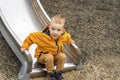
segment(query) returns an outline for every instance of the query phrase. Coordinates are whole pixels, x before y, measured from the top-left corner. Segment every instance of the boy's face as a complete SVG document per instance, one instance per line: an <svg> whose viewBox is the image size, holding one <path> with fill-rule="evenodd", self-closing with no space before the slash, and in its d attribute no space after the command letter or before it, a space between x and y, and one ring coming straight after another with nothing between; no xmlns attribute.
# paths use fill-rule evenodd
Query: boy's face
<svg viewBox="0 0 120 80"><path fill-rule="evenodd" d="M53 23L52 22L49 28L50 33L50 37L51 35L54 39L58 39L59 36L64 32L64 28L63 24Z"/></svg>

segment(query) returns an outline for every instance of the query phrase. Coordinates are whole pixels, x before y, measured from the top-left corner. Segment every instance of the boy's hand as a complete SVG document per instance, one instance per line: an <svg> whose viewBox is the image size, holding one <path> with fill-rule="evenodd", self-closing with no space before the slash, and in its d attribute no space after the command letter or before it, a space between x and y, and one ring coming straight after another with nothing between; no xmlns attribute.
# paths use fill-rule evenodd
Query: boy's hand
<svg viewBox="0 0 120 80"><path fill-rule="evenodd" d="M20 52L25 52L26 49L24 48L19 49L22 51Z"/></svg>

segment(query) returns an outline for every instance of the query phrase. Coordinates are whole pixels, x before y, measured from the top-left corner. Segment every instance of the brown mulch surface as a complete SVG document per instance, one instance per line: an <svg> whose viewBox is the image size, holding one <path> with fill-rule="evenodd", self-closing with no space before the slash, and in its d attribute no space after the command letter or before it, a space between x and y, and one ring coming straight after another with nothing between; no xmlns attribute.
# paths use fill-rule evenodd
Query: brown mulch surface
<svg viewBox="0 0 120 80"><path fill-rule="evenodd" d="M64 15L66 19L66 29L72 36L76 43L79 47L82 53L84 58L83 61L83 67L81 70L77 71L73 70L68 72L66 72L62 75L65 77L65 80L120 80L120 0L41 0L42 3L45 9L49 15L51 17L58 13L60 13ZM0 62L1 60L0 67L0 80L15 80L18 74L20 67L20 63L10 48L1 34L0 35ZM38 77L40 78L31 78L31 80L44 80L47 78L43 77Z"/></svg>
<svg viewBox="0 0 120 80"><path fill-rule="evenodd" d="M12 50L7 43L3 37L1 33L0 34L0 80L15 80L17 78L19 71L19 70L21 66L20 62L19 61Z"/></svg>

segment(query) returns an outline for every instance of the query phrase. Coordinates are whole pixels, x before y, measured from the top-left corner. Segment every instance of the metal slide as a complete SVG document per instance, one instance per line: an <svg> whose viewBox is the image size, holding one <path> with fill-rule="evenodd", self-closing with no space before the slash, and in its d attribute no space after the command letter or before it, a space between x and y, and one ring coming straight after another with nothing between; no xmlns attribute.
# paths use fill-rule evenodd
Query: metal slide
<svg viewBox="0 0 120 80"><path fill-rule="evenodd" d="M32 77L43 76L46 71L46 70L43 66L36 63L36 59L33 56L33 55L35 51L36 45L34 44L31 46L29 51L25 51L25 53L21 53L20 48L21 45L23 41L29 33L36 31L40 31L43 30L44 26L48 24L50 22L50 18L49 17L44 10L40 2L40 0L0 0L0 30L2 34L6 40L9 45L12 49L17 57L20 61L22 65L20 71L18 75L18 79L21 80L29 80L31 76ZM75 69L79 70L81 67L82 62L81 61L81 56L79 48L74 44L70 44L72 45L65 45L65 52L68 57L64 67L64 71L69 70Z"/></svg>

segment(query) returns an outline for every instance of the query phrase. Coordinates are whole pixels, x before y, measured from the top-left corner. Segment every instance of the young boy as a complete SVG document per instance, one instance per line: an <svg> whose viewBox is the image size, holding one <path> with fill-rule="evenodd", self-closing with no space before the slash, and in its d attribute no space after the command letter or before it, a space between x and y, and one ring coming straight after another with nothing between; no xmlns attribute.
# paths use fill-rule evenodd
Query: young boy
<svg viewBox="0 0 120 80"><path fill-rule="evenodd" d="M70 44L74 42L71 38L70 34L65 31L64 26L65 22L65 18L60 15L55 15L51 20L51 22L42 32L38 32L30 33L24 41L21 47L21 51L24 52L24 51L29 49L29 48L33 43L37 44L37 46L35 54L35 58L37 58L38 63L45 64L45 66L47 70L49 78L47 79L52 80L62 80L63 78L62 73L62 69L63 69L66 58L66 55L62 52L64 51L64 47L63 44L66 43ZM54 63L56 66L56 71L55 73L53 72L54 68Z"/></svg>

